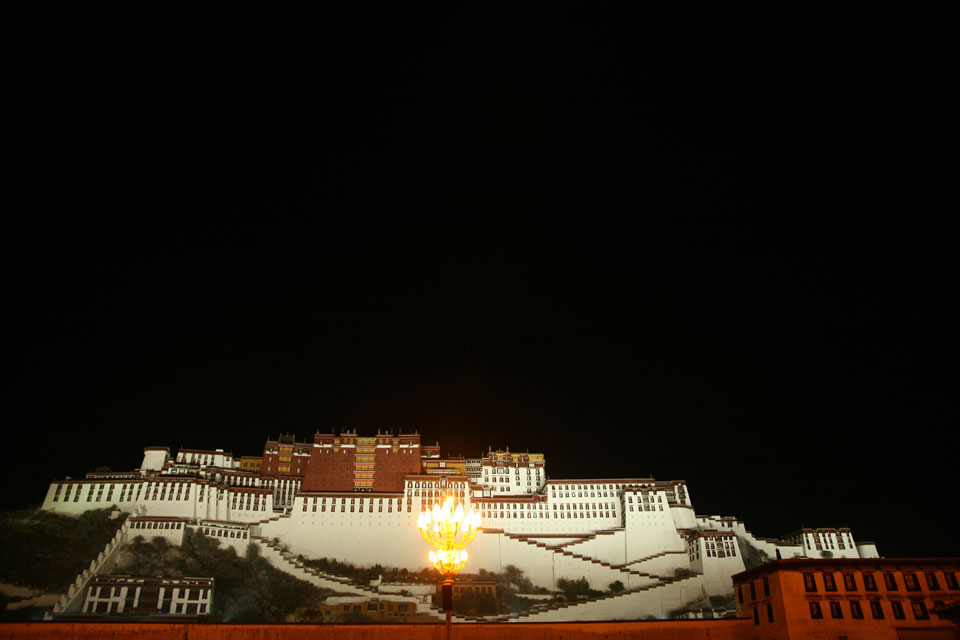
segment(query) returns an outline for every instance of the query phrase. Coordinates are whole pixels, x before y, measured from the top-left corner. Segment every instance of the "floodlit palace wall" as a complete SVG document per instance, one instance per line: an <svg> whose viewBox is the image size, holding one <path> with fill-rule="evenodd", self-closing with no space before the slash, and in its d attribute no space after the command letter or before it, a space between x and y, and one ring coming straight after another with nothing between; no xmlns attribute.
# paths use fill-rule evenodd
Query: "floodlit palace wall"
<svg viewBox="0 0 960 640"><path fill-rule="evenodd" d="M877 556L874 544L855 542L850 529L804 529L777 539L755 537L737 518L697 515L685 481L660 481L650 478L583 479L549 479L543 455L490 450L481 460L442 459L437 445L421 445L419 435L381 433L369 438L348 433L315 435L313 443L296 442L291 435L268 441L262 457L238 456L223 451L183 450L174 457L166 447L147 447L139 469L123 472L99 472L52 482L42 503L45 510L72 515L112 506L141 517L177 518L239 549L249 541L275 541L296 555L419 570L427 566L427 548L415 526L420 512L448 496L481 514L483 528L469 548L467 571L501 571L510 564L522 569L535 585L555 589L560 579L586 578L594 589L605 591L616 581L624 586L623 594L576 608L602 619L635 618L640 610L658 618L700 597L732 594L732 576L744 570L744 544L750 553L782 558ZM565 619L571 612L562 610L537 614L532 620Z"/></svg>

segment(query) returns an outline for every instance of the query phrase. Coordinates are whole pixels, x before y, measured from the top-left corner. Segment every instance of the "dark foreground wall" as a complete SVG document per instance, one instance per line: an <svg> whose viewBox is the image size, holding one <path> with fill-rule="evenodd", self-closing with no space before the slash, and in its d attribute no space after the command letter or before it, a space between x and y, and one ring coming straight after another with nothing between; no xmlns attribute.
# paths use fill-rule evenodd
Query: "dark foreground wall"
<svg viewBox="0 0 960 640"><path fill-rule="evenodd" d="M31 640L106 639L135 638L144 640L445 640L445 625L275 625L84 623L47 622L43 623L17 623L0 625L0 638ZM451 640L581 640L755 640L755 628L750 620L690 620L604 623L577 623L457 624L453 626Z"/></svg>

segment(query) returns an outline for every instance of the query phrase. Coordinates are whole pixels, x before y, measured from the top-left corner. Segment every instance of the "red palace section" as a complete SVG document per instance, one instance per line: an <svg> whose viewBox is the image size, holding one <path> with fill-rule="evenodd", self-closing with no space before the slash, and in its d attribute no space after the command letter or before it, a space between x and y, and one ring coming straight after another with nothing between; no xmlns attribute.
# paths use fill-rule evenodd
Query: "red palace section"
<svg viewBox="0 0 960 640"><path fill-rule="evenodd" d="M354 434L317 433L314 437L314 442L304 476L302 491L311 492L349 492L356 491L403 492L405 475L419 473L421 466L420 436L416 434L381 434L369 437L361 437Z"/></svg>

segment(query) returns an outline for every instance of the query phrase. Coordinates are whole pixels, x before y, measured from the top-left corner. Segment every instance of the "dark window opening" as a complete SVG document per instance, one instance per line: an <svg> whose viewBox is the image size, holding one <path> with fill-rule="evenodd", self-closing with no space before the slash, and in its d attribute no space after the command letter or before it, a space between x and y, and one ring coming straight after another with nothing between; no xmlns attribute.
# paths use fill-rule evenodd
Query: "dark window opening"
<svg viewBox="0 0 960 640"><path fill-rule="evenodd" d="M837 589L835 579L832 573L823 572L823 578L824 582L826 591L836 591Z"/></svg>
<svg viewBox="0 0 960 640"><path fill-rule="evenodd" d="M891 572L885 572L884 575L885 586L888 591L894 591L898 589L895 577Z"/></svg>
<svg viewBox="0 0 960 640"><path fill-rule="evenodd" d="M819 602L809 602L811 618L814 619L823 619L822 611Z"/></svg>
<svg viewBox="0 0 960 640"><path fill-rule="evenodd" d="M912 608L913 614L915 619L920 620L925 620L929 619L929 615L925 603L922 601L913 601L912 604Z"/></svg>
<svg viewBox="0 0 960 640"><path fill-rule="evenodd" d="M893 612L894 618L899 619L905 619L904 611L901 603L897 601L891 601L891 607Z"/></svg>

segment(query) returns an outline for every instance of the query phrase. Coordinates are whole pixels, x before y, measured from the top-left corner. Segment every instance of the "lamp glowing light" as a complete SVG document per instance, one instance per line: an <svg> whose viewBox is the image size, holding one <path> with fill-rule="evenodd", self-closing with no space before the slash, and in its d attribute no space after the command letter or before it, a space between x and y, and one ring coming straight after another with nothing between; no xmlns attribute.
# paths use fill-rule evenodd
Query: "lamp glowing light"
<svg viewBox="0 0 960 640"><path fill-rule="evenodd" d="M428 557L435 568L442 573L448 575L455 574L466 565L468 557L465 547L473 540L481 524L480 515L472 509L465 514L463 505L459 504L454 508L453 497L447 497L443 504L434 504L432 509L421 512L417 520L417 525L425 541L438 551L431 550Z"/></svg>

